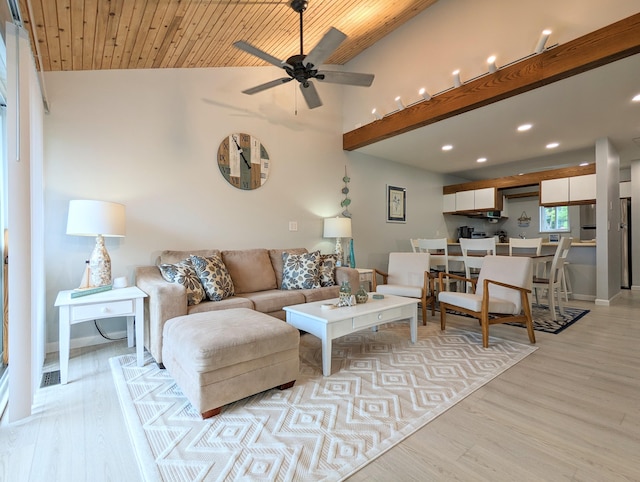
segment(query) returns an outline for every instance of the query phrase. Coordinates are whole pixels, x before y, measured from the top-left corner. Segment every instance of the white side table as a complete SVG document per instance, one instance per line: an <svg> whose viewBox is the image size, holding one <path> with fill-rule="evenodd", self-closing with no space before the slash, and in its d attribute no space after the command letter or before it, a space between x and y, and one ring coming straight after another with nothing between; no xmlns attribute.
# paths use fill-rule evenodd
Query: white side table
<svg viewBox="0 0 640 482"><path fill-rule="evenodd" d="M366 282L368 282L369 286L368 290L366 291L370 292L372 290L373 284L373 269L365 268L356 268L359 273L359 280L361 283Z"/></svg>
<svg viewBox="0 0 640 482"><path fill-rule="evenodd" d="M59 334L60 374L61 384L66 384L68 380L68 368L70 344L70 326L73 324L100 319L127 316L127 335L129 348L133 346L133 333L135 324L135 341L138 366L143 366L144 354L144 313L143 302L147 294L138 288L136 286L112 290L75 298L71 298L72 289L59 292L54 305L59 308Z"/></svg>

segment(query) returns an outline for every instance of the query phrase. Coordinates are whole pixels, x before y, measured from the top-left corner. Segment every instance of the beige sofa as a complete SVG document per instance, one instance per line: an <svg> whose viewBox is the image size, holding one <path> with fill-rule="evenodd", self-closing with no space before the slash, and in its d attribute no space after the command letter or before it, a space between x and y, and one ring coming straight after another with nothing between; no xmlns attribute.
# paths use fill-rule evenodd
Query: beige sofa
<svg viewBox="0 0 640 482"><path fill-rule="evenodd" d="M308 252L304 247L294 249L263 249L229 250L163 251L157 264L178 263L191 255L204 256L220 255L232 279L236 294L221 301L204 301L194 305L188 305L186 290L182 285L165 281L158 266L140 266L135 269L136 285L149 295L145 302L145 346L158 363L162 363L163 327L168 320L180 316L196 313L234 308L249 308L285 320L286 316L282 307L338 297L339 285L344 281L348 281L354 290L358 288L359 276L357 270L346 267L337 267L335 275L336 285L312 289L282 290L283 252L299 254Z"/></svg>

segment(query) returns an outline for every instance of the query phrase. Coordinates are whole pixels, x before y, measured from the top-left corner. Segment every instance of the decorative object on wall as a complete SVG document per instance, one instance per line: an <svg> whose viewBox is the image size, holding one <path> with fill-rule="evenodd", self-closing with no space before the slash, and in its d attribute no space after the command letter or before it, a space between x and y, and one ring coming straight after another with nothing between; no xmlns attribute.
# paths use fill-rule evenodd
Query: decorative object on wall
<svg viewBox="0 0 640 482"><path fill-rule="evenodd" d="M220 143L217 154L217 160L220 171L228 183L241 190L251 190L259 188L267 181L270 170L270 159L266 148L257 137L245 133L232 133Z"/></svg>
<svg viewBox="0 0 640 482"><path fill-rule="evenodd" d="M324 219L324 226L323 237L328 238L336 238L335 253L337 256L336 266L342 266L344 261L344 254L342 244L342 238L351 238L351 218L344 218L336 217L334 218L330 218Z"/></svg>
<svg viewBox="0 0 640 482"><path fill-rule="evenodd" d="M404 188L387 185L387 216L386 221L390 223L406 223L406 188Z"/></svg>
<svg viewBox="0 0 640 482"><path fill-rule="evenodd" d="M83 236L96 236L96 245L91 255L90 260L91 287L105 286L111 284L111 260L105 246L103 237L125 237L125 206L119 203L91 200L70 200L66 233L70 235Z"/></svg>
<svg viewBox="0 0 640 482"><path fill-rule="evenodd" d="M524 210L518 219L517 217L518 225L520 227L529 227L531 219L531 217L527 216L527 214Z"/></svg>
<svg viewBox="0 0 640 482"><path fill-rule="evenodd" d="M345 168L345 174L343 178L345 185L342 189L342 193L344 194L345 198L342 200L341 205L344 209L342 213L343 217L351 218L351 214L348 209L351 203L351 201L348 195L350 191L348 187L348 183L350 182L350 177L348 177L347 172L346 165Z"/></svg>
<svg viewBox="0 0 640 482"><path fill-rule="evenodd" d="M308 2L304 0L292 0L288 5L299 14L300 32L300 54L289 57L286 61L282 61L244 41L237 41L232 45L271 64L284 69L288 76L271 81L242 91L244 94L252 95L262 91L288 82L295 79L299 84L303 96L309 108L312 109L323 105L311 79L338 84L367 87L371 85L375 75L349 72L317 70L347 37L343 32L331 27L316 46L307 54L303 54L303 13L306 9Z"/></svg>

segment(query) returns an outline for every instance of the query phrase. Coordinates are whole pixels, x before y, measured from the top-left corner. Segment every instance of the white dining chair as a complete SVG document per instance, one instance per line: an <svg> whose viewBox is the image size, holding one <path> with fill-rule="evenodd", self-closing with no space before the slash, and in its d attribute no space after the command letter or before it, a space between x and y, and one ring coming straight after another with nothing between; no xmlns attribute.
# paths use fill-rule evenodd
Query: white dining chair
<svg viewBox="0 0 640 482"><path fill-rule="evenodd" d="M417 246L418 252L429 253L430 255L430 270L434 277L437 277L439 272L443 272L450 273L450 268L448 250L448 242L447 238L437 238L433 239L425 238L415 239ZM450 284L457 285L457 281L447 278L446 282L448 288Z"/></svg>
<svg viewBox="0 0 640 482"><path fill-rule="evenodd" d="M542 242L542 237L536 238L509 238L509 255L511 256L519 254L534 254L539 256L541 254ZM544 263L536 263L534 259L533 264L533 272L536 277L540 274L539 265L543 265L542 277L545 275L546 271Z"/></svg>
<svg viewBox="0 0 640 482"><path fill-rule="evenodd" d="M483 263L484 257L488 255L496 255L496 243L495 238L480 238L476 239L462 238L461 237L460 242L465 268L465 277L469 279L477 278ZM467 282L467 292L471 290L471 285Z"/></svg>
<svg viewBox="0 0 640 482"><path fill-rule="evenodd" d="M562 237L559 242L547 277L540 277L534 276L533 281L533 287L536 303L539 303L538 294L538 289L546 289L549 306L553 321L557 321L556 306L556 299L559 313L564 316L564 310L562 302L562 294L564 270L564 263L567 257L572 241L572 237Z"/></svg>

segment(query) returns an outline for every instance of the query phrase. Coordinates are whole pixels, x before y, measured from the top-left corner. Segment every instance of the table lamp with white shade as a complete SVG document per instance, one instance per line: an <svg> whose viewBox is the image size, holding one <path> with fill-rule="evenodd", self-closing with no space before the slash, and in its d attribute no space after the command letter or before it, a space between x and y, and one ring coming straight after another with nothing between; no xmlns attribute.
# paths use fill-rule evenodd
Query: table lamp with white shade
<svg viewBox="0 0 640 482"><path fill-rule="evenodd" d="M328 238L336 238L335 253L337 256L337 266L343 266L343 255L342 238L350 238L352 234L351 223L351 219L344 217L336 217L334 218L328 218L324 219L324 226L323 237Z"/></svg>
<svg viewBox="0 0 640 482"><path fill-rule="evenodd" d="M67 227L66 233L70 235L83 236L96 236L96 244L89 261L90 275L90 286L96 287L111 284L111 260L105 246L103 237L125 237L125 205L117 203L93 200L70 200Z"/></svg>

